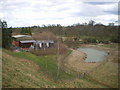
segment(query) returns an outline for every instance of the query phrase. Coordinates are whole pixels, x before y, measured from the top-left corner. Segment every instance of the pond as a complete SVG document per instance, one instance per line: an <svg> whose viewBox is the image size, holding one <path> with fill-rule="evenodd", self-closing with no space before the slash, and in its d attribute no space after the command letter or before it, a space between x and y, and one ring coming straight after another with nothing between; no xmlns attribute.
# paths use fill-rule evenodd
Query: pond
<svg viewBox="0 0 120 90"><path fill-rule="evenodd" d="M87 58L86 56L85 62L96 62L104 60L105 56L109 55L104 51L97 50L92 48L78 48L78 50L87 54Z"/></svg>

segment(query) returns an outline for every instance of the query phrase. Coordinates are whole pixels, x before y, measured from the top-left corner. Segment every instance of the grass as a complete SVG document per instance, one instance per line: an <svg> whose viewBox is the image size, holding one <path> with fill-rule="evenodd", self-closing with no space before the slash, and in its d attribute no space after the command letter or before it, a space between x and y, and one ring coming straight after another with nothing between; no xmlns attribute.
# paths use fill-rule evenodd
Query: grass
<svg viewBox="0 0 120 90"><path fill-rule="evenodd" d="M111 51L109 57L108 56L107 60L103 61L102 64L90 73L89 72L89 77L91 77L95 79L96 81L100 82L100 83L112 88L118 88L118 55L116 51L118 51L118 49L116 49L118 44L107 44L100 47L104 47L107 48Z"/></svg>
<svg viewBox="0 0 120 90"><path fill-rule="evenodd" d="M118 86L118 76L117 65L110 62L106 63L106 64L101 66L94 71L90 73L90 76L95 79L95 80L101 82L99 83L107 84L105 85L115 88L119 87Z"/></svg>
<svg viewBox="0 0 120 90"><path fill-rule="evenodd" d="M56 76L57 72L57 66L56 56L54 55L41 56L37 56L33 54L26 52L12 52L8 50L4 49L3 50L3 59L2 57L3 63L3 87L25 88L55 88L53 87L62 88L102 88L106 87L106 86L99 83L97 81L105 83L105 84L110 85L112 86L110 87L117 87L117 83L116 83L118 78L117 77L116 68L115 64L117 64L112 61L114 60L109 60L109 62L105 62L105 64L103 64L98 68L92 72L90 73L90 77L85 78L76 78L71 74L66 73L63 68L60 70L60 74L59 77ZM71 51L69 51L61 58L63 58L71 53ZM90 79L92 78L91 77L94 78L95 80Z"/></svg>
<svg viewBox="0 0 120 90"><path fill-rule="evenodd" d="M62 87L59 85L49 78L48 78L46 74L41 71L41 67L40 69L39 66L35 63L29 60L24 59L12 56L4 52L3 55L3 60L2 58L3 64L3 72L2 77L3 75L2 79L3 81L2 83L3 87L16 88L45 88L50 87L48 88L53 87Z"/></svg>
<svg viewBox="0 0 120 90"><path fill-rule="evenodd" d="M115 43L111 44L107 44L99 45L99 46L107 48L113 48L113 49L117 48L119 44Z"/></svg>
<svg viewBox="0 0 120 90"><path fill-rule="evenodd" d="M13 56L25 59L33 61L40 66L42 70L50 76L55 79L63 79L72 77L73 76L67 73L63 70L61 68L59 76L57 76L57 63L56 65L57 61L55 60L56 56L54 55L41 56L37 56L31 53L27 52L19 52L15 53L17 52L13 52L6 50L3 51ZM71 52L69 51L65 54L69 54Z"/></svg>
<svg viewBox="0 0 120 90"><path fill-rule="evenodd" d="M42 57L36 56L30 53L24 52L20 52L18 53L9 51L4 49L3 51L2 60L3 68L2 81L3 79L2 85L3 87L16 88L57 88L78 88L82 87L86 88L93 87L104 87L98 84L95 84L86 80L80 79L70 78L72 77L71 74L66 74L62 69L59 76L56 81L55 78L51 77L50 78L50 74L56 73L56 64L52 61L54 57L52 56L44 56ZM46 69L46 67L45 62L46 64L45 60L47 60L48 65ZM71 52L69 51L67 54L68 54ZM46 71L47 69L48 71L48 72ZM55 74L54 76L56 76Z"/></svg>

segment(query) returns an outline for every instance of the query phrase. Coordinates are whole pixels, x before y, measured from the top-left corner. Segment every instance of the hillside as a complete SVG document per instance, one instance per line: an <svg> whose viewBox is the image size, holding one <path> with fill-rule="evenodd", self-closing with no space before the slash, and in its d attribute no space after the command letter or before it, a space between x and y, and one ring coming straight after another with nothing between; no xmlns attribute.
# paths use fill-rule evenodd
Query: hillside
<svg viewBox="0 0 120 90"><path fill-rule="evenodd" d="M119 64L118 59L118 49L117 45L105 45L104 48L108 47L106 48L110 50L111 50L109 57L107 57L107 60L103 61L101 65L100 65L91 72L89 74L90 77L88 78L91 78L97 81L98 81L103 84L108 86L109 87L118 88L118 68Z"/></svg>
<svg viewBox="0 0 120 90"><path fill-rule="evenodd" d="M45 57L47 58L43 57L38 57L32 54L25 52L17 52L19 53L9 51L7 50L3 50L3 56L2 60L3 66L3 84L2 82L3 87L16 88L55 88L57 87L64 88L62 87L67 88L93 88L97 87L99 88L106 87L88 79L80 78L82 79L76 78L75 78L71 75L68 74L63 71L61 71L61 75L60 75L59 79L56 80L55 77L50 76L50 73L53 74L56 72L54 68L55 68L55 65L52 61L48 60L48 64L47 65L49 69L47 73L46 71L47 70L42 68L44 67L45 69L45 62L42 60L45 60L49 58ZM52 70L54 71L51 71Z"/></svg>
<svg viewBox="0 0 120 90"><path fill-rule="evenodd" d="M23 87L26 88L40 88L47 87L45 88L50 87L61 87L58 85L48 78L46 74L42 72L40 67L35 63L29 60L25 59L12 56L4 52L3 53L3 87L8 87L23 88Z"/></svg>

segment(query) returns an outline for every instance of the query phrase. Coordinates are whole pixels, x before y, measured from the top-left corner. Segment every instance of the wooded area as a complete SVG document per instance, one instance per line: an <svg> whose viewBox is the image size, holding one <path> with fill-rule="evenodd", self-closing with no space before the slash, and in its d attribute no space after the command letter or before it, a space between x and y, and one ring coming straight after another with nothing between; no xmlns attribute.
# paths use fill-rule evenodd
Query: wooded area
<svg viewBox="0 0 120 90"><path fill-rule="evenodd" d="M120 42L119 37L120 31L119 33L119 28L120 26L109 26L111 25L106 26L102 24L95 24L95 26L93 21L89 22L89 24L74 24L70 26L61 26L60 24L54 25L56 24L48 25L49 26L43 25L42 27L38 26L25 27L11 28L7 28L7 22L5 21L1 22L2 34L3 42L2 40L3 45L1 46L8 48L12 38L10 38L12 34L17 34L32 35L36 40L38 37L42 39L44 38L45 39L53 38L52 39L54 38L55 40L55 36L52 34L54 34L58 36L63 39L63 38L67 38L63 42L69 46L74 43L75 44L84 43L106 43L106 44L111 42L114 43L118 43ZM48 34L46 38L46 35L42 35L41 37L40 33L42 33L43 31L43 34L47 34L45 33L48 32L50 33L50 37ZM74 38L74 42L73 41Z"/></svg>
<svg viewBox="0 0 120 90"><path fill-rule="evenodd" d="M108 43L110 40L110 42L119 43L120 41L118 38L120 37L118 36L120 32L119 33L119 28L120 26L106 26L101 24L99 25L100 24L92 25L88 24L88 25L75 24L70 26L61 26L60 24L56 25L52 24L54 25L50 25L41 27L38 26L28 27L31 31L33 33L37 33L37 34L42 32L45 31L53 32L56 35L58 35L62 37L75 37L77 41L79 39L81 39L85 41L83 42L90 43L95 43L96 41L99 42L104 43ZM13 28L13 33L16 34L16 33L18 34L19 33L24 34L20 32L24 31L23 30L23 26L22 28ZM28 34L32 34L30 33L28 32Z"/></svg>

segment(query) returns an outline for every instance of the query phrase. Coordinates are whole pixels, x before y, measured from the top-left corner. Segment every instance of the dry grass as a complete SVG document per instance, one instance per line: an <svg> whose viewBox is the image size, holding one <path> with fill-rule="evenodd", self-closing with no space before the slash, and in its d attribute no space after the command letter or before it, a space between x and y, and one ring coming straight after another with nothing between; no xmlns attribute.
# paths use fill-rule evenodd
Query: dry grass
<svg viewBox="0 0 120 90"><path fill-rule="evenodd" d="M102 64L89 74L90 76L98 81L107 85L114 88L118 88L118 64L117 59L118 61L117 55L115 55L115 53L111 55L107 58L107 60L102 63Z"/></svg>
<svg viewBox="0 0 120 90"><path fill-rule="evenodd" d="M51 79L48 74L43 72L39 65L36 63L35 63L32 61L22 58L23 57L25 57L25 55L21 56L17 56L14 52L15 56L11 54L9 54L5 52L3 52L3 59L2 57L3 63L3 84L2 82L3 87L10 88L90 88L105 87L101 85L89 80L83 79L74 79L74 77L71 81L71 79L67 79L56 81L55 82L52 77ZM22 53L18 54L21 55L22 55ZM34 56L34 58L38 58L36 57ZM27 58L29 58L28 56L30 55L28 55Z"/></svg>
<svg viewBox="0 0 120 90"><path fill-rule="evenodd" d="M4 53L3 54L3 84L2 82L3 87L16 88L41 88L45 87L43 88L52 87L58 87L60 86L55 83L50 79L42 72L41 71L40 67L36 64L33 62L29 60L19 58L11 56L11 55Z"/></svg>
<svg viewBox="0 0 120 90"><path fill-rule="evenodd" d="M65 59L66 64L64 64L68 66L66 67L69 67L70 69L70 67L76 71L81 72L86 72L92 70L93 68L97 68L95 67L97 66L101 63L88 63L84 61L84 60L86 56L86 54L82 52L76 50L72 50L74 51Z"/></svg>
<svg viewBox="0 0 120 90"><path fill-rule="evenodd" d="M56 41L57 39L55 35L51 32L47 31L43 31L42 33L35 33L31 36L36 40L52 40Z"/></svg>
<svg viewBox="0 0 120 90"><path fill-rule="evenodd" d="M96 47L96 45L90 45L86 47L89 47L94 48L99 50L103 50L110 51L110 54L108 58L107 56L107 59L101 62L95 63L88 63L83 61L85 60L83 60L85 56L84 53L76 51L73 51L70 56L66 58L66 63L67 67L71 68L76 71L83 72L87 73L87 75L86 79L88 79L95 82L107 87L114 88L118 88L118 50L113 47L114 48L103 47L105 48L101 47Z"/></svg>

